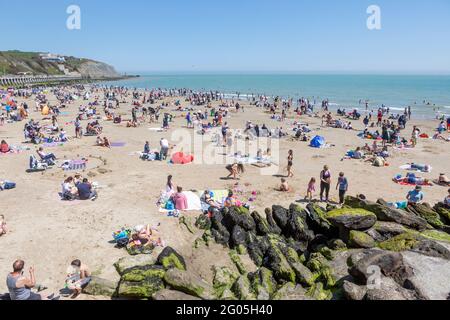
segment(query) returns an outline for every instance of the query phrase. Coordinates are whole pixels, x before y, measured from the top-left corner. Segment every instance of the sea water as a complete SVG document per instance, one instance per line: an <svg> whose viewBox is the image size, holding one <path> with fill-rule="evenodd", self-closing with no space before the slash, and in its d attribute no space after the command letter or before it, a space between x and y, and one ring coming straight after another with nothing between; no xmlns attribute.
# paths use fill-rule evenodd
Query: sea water
<svg viewBox="0 0 450 320"><path fill-rule="evenodd" d="M303 97L320 107L322 100L328 99L330 103L330 109L344 108L350 111L354 108L365 111L365 100L369 102L369 111L375 110L383 104L390 109L392 113L403 113L406 107L411 106L414 118L434 118L438 115L450 116L450 76L440 75L426 75L421 76L409 75L323 75L319 74L311 75L283 74L149 74L143 73L139 78L103 83L108 85L123 86L130 88L148 89L165 88L187 88L199 91L210 90L223 92L228 98L236 97L239 92L242 99L250 98L254 95L278 96L295 100Z"/></svg>

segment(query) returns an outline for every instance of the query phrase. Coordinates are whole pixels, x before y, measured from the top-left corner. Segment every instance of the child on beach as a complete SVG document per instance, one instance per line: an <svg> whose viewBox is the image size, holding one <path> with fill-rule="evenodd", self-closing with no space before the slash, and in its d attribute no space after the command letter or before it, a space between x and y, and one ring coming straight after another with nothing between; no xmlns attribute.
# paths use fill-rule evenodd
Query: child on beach
<svg viewBox="0 0 450 320"><path fill-rule="evenodd" d="M7 232L7 230L6 221L4 215L0 215L0 238L3 234L4 236Z"/></svg>
<svg viewBox="0 0 450 320"><path fill-rule="evenodd" d="M279 188L279 191L282 192L291 192L291 189L286 179L284 178L281 179L281 184Z"/></svg>
<svg viewBox="0 0 450 320"><path fill-rule="evenodd" d="M310 181L308 185L306 197L305 199L307 199L311 202L313 198L313 193L316 191L315 186L316 180L313 176Z"/></svg>

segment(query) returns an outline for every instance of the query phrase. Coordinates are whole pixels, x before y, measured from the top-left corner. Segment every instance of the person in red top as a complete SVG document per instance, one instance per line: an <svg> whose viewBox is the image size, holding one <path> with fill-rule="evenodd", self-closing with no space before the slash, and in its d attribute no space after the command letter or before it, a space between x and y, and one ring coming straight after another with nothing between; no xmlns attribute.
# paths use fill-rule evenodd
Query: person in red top
<svg viewBox="0 0 450 320"><path fill-rule="evenodd" d="M6 153L10 152L10 148L8 144L7 144L5 140L2 140L0 146L0 153Z"/></svg>
<svg viewBox="0 0 450 320"><path fill-rule="evenodd" d="M187 198L183 191L182 187L177 187L177 192L172 196L172 200L175 205L175 209L178 210L182 211L187 209L188 207Z"/></svg>

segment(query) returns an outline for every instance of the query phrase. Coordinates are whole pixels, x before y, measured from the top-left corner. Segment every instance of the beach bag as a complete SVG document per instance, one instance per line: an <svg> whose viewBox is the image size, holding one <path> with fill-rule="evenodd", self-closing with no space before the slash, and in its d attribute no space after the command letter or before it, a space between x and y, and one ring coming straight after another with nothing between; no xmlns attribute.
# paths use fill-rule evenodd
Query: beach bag
<svg viewBox="0 0 450 320"><path fill-rule="evenodd" d="M6 182L3 188L5 190L10 190L15 188L16 186L16 184L11 182Z"/></svg>
<svg viewBox="0 0 450 320"><path fill-rule="evenodd" d="M123 238L116 240L116 244L117 248L123 248L127 247L128 243L129 242L128 237L127 238Z"/></svg>
<svg viewBox="0 0 450 320"><path fill-rule="evenodd" d="M175 210L175 206L173 202L174 201L169 200L166 204L165 209L167 210L171 210L169 211Z"/></svg>

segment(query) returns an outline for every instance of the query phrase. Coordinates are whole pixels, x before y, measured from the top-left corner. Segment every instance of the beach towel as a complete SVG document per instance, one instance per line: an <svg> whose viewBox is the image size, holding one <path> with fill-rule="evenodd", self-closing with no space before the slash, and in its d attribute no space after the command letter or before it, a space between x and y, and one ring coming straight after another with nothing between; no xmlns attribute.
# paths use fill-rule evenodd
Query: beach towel
<svg viewBox="0 0 450 320"><path fill-rule="evenodd" d="M394 178L393 181L398 184L404 186L433 186L433 184L431 183L421 184L417 184L405 181L406 180L398 180Z"/></svg>
<svg viewBox="0 0 450 320"><path fill-rule="evenodd" d="M66 160L61 166L61 168L65 171L78 171L85 170L87 167L87 160Z"/></svg>
<svg viewBox="0 0 450 320"><path fill-rule="evenodd" d="M44 147L48 148L52 148L62 146L64 146L64 143L62 142L54 142L50 143L46 143L45 142Z"/></svg>
<svg viewBox="0 0 450 320"><path fill-rule="evenodd" d="M109 145L111 145L111 147L125 147L126 145L126 143L124 142L113 142Z"/></svg>
<svg viewBox="0 0 450 320"><path fill-rule="evenodd" d="M248 164L250 165L262 163L263 164L271 164L272 162L270 158L265 158L249 157L235 156L233 155L229 157L231 158L238 163L244 164Z"/></svg>
<svg viewBox="0 0 450 320"><path fill-rule="evenodd" d="M426 165L422 165L423 169L422 169L415 167L413 169L411 164L407 164L400 167L400 169L410 171L415 171L424 173L428 173L432 172L433 167Z"/></svg>
<svg viewBox="0 0 450 320"><path fill-rule="evenodd" d="M199 195L191 191L186 191L182 193L186 196L187 200L187 202L188 208L184 211L201 211L202 207ZM173 209L168 209L166 208L167 200L162 202L158 212L167 214L174 211Z"/></svg>
<svg viewBox="0 0 450 320"><path fill-rule="evenodd" d="M156 132L164 132L164 129L162 128L150 128L147 130L151 131Z"/></svg>

